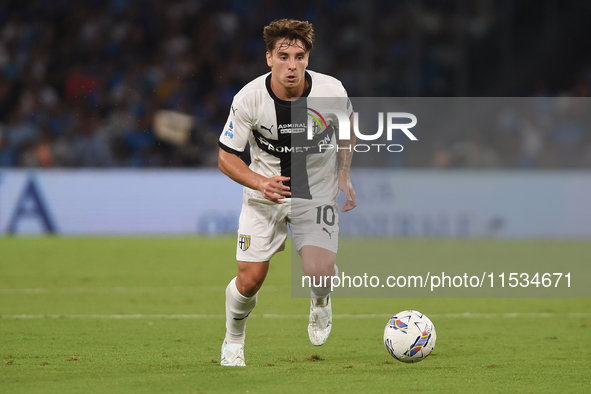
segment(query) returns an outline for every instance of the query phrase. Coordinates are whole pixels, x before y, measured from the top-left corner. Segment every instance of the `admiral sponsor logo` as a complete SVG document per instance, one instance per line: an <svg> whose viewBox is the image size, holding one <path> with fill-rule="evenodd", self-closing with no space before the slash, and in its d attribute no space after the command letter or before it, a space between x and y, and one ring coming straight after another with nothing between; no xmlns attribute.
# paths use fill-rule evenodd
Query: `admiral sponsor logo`
<svg viewBox="0 0 591 394"><path fill-rule="evenodd" d="M306 132L306 127L307 127L306 123L291 123L289 124L282 124L278 126L279 133L284 134L291 134L302 133Z"/></svg>

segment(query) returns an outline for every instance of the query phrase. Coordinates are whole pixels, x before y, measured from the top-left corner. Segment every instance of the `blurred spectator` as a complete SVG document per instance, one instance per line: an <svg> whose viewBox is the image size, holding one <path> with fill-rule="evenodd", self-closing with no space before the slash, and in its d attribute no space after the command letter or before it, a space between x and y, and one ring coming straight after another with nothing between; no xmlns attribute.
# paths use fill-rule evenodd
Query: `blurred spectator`
<svg viewBox="0 0 591 394"><path fill-rule="evenodd" d="M46 168L54 166L54 159L52 143L53 143L54 137L50 130L44 128L41 132L41 138L35 143L32 142L27 145L21 156L21 161L20 165L24 167L33 167Z"/></svg>
<svg viewBox="0 0 591 394"><path fill-rule="evenodd" d="M8 138L6 136L6 132L2 129L0 129L0 167L10 167L15 165L17 160L17 150L9 144Z"/></svg>
<svg viewBox="0 0 591 394"><path fill-rule="evenodd" d="M108 143L97 131L100 124L101 120L97 112L80 114L76 122L74 138L71 143L71 151L70 164L75 167L103 167L112 166L114 163Z"/></svg>
<svg viewBox="0 0 591 394"><path fill-rule="evenodd" d="M227 116L232 97L252 77L267 72L261 29L274 18L289 17L309 20L315 25L317 37L309 68L341 78L351 96L464 96L511 95L549 97L566 91L568 96L591 96L591 70L587 53L554 53L562 48L554 44L591 36L591 28L584 18L589 8L583 1L565 4L550 15L543 14L546 7L534 7L528 2L513 1L514 18L508 18L503 4L489 0L474 2L424 0L420 2L375 0L364 1L306 0L296 2L209 0L115 0L104 2L89 0L48 0L27 2L0 1L0 165L33 167L180 166L216 166L217 139ZM417 155L391 156L384 164L399 167L519 167L524 168L589 166L591 147L587 118L576 116L576 124L553 113L554 100L542 101L540 113L516 113L503 127L478 130L450 144L456 136L440 135L429 144L440 148ZM160 139L152 132L155 112L165 109L189 115L195 120L188 143L178 146ZM534 52L540 42L548 59L557 59L579 73L575 80L567 80L567 75ZM545 24L580 26L579 30L556 28L557 36L546 35ZM516 33L511 42L503 40L509 19ZM514 15L531 14L531 19L520 21Z"/></svg>
<svg viewBox="0 0 591 394"><path fill-rule="evenodd" d="M486 143L482 134L480 131L472 129L468 134L468 138L457 142L451 146L450 152L451 154L451 163L453 167L484 168L492 168L497 167L501 164L495 151Z"/></svg>

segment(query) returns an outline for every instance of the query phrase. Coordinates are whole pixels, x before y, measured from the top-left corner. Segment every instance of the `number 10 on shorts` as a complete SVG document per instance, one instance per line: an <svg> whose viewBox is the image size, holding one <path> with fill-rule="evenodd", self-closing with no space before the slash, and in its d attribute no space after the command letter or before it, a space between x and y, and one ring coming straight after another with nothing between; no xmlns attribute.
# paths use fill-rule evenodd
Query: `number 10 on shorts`
<svg viewBox="0 0 591 394"><path fill-rule="evenodd" d="M321 206L316 207L317 212L316 221L317 224L325 224L328 226L333 226L335 223L335 214L333 206L329 205Z"/></svg>

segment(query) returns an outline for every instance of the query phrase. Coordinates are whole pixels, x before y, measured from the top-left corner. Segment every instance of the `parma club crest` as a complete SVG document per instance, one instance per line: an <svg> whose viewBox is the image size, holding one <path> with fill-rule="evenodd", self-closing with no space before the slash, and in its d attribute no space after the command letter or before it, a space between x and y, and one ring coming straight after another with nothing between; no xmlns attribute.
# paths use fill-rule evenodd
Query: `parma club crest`
<svg viewBox="0 0 591 394"><path fill-rule="evenodd" d="M240 234L239 237L238 245L239 247L242 251L246 251L250 246L251 242L251 236L247 235L244 235Z"/></svg>

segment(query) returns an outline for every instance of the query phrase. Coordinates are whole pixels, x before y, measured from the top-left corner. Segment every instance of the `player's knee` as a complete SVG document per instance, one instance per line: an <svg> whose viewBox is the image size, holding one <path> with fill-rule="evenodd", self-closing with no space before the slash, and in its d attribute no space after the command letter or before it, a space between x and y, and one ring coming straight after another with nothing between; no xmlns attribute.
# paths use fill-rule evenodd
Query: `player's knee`
<svg viewBox="0 0 591 394"><path fill-rule="evenodd" d="M335 267L334 261L317 261L317 262L305 264L304 267L304 271L305 275L312 277L319 277L330 276L334 275L334 265Z"/></svg>
<svg viewBox="0 0 591 394"><path fill-rule="evenodd" d="M246 297L251 297L255 295L261 287L262 283L257 283L256 281L247 280L240 286L236 285L238 289L241 294Z"/></svg>
<svg viewBox="0 0 591 394"><path fill-rule="evenodd" d="M330 287L332 278L332 275L314 275L310 277L310 283L311 287L316 288L326 288Z"/></svg>
<svg viewBox="0 0 591 394"><path fill-rule="evenodd" d="M255 275L242 275L237 282L237 287L239 291L243 296L248 297L254 296L262 286L264 280L264 276L262 277Z"/></svg>

